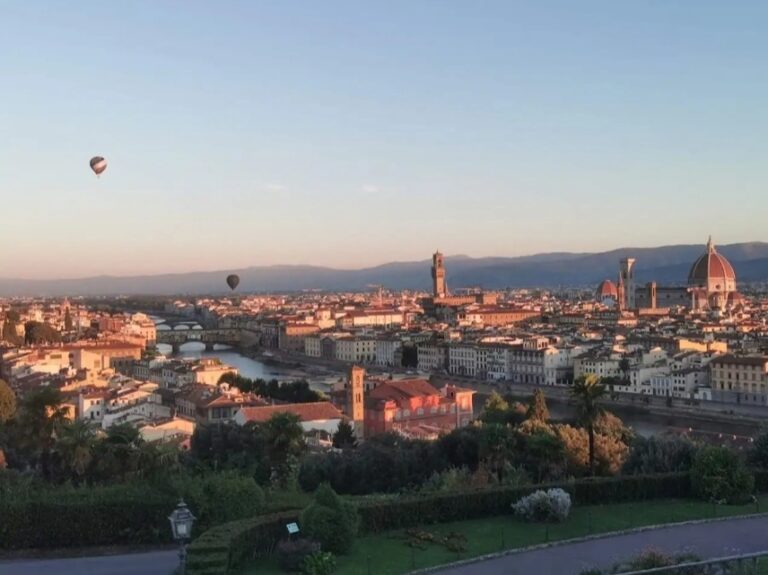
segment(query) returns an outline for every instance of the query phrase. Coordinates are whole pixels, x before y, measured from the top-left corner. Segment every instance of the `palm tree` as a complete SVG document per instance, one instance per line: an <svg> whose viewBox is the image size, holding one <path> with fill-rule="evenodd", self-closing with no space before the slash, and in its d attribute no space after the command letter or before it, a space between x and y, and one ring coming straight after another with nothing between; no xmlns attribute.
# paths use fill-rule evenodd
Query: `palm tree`
<svg viewBox="0 0 768 575"><path fill-rule="evenodd" d="M74 477L75 481L80 481L88 470L94 457L93 450L96 439L96 433L89 423L84 420L77 420L66 424L62 427L60 436L56 444L56 449L61 457L63 465Z"/></svg>
<svg viewBox="0 0 768 575"><path fill-rule="evenodd" d="M31 451L33 461L40 463L44 477L48 478L50 454L58 435L68 420L68 409L62 405L62 398L58 389L50 387L44 387L29 394L22 403L19 419L20 426L26 447Z"/></svg>
<svg viewBox="0 0 768 575"><path fill-rule="evenodd" d="M586 429L588 434L589 452L589 471L590 475L594 475L594 461L595 457L594 442L594 429L597 418L602 414L603 410L599 403L605 396L607 391L604 385L600 382L600 378L593 374L579 377L575 380L571 389L572 395L576 403L577 412L579 421Z"/></svg>
<svg viewBox="0 0 768 575"><path fill-rule="evenodd" d="M268 454L273 471L281 484L285 483L291 471L291 464L305 451L306 447L304 432L297 415L286 412L277 412L264 424L264 430Z"/></svg>

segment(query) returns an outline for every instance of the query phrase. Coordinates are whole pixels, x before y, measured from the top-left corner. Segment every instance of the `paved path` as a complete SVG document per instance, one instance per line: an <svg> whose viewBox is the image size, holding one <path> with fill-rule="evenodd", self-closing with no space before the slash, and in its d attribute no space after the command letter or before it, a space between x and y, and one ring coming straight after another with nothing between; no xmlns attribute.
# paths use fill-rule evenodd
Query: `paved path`
<svg viewBox="0 0 768 575"><path fill-rule="evenodd" d="M437 575L519 575L536 574L559 575L578 575L582 570L593 567L604 568L627 559L649 547L670 553L693 553L704 559L720 557L743 553L768 551L768 517L757 517L673 527L666 527L648 531L569 544L509 555L472 564L440 570Z"/></svg>
<svg viewBox="0 0 768 575"><path fill-rule="evenodd" d="M92 557L57 559L0 561L0 575L169 575L178 565L178 551L154 551L146 553Z"/></svg>

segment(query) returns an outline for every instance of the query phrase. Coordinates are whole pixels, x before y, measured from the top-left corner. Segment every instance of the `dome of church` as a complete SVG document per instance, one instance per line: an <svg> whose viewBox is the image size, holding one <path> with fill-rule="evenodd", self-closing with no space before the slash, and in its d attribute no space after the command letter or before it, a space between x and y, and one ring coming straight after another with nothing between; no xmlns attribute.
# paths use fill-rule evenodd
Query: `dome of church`
<svg viewBox="0 0 768 575"><path fill-rule="evenodd" d="M734 270L728 260L717 252L710 239L707 245L707 251L701 256L696 261L691 268L688 279L689 286L696 287L705 287L711 291L734 291L736 278Z"/></svg>
<svg viewBox="0 0 768 575"><path fill-rule="evenodd" d="M616 285L610 280L606 279L601 282L598 287L596 291L596 296L598 300L602 300L608 298L618 299L618 291Z"/></svg>

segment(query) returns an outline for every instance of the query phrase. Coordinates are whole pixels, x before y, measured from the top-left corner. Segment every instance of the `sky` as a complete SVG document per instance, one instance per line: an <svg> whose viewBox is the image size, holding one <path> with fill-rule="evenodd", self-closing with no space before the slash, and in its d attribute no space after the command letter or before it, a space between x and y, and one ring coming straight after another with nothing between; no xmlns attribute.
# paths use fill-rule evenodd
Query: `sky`
<svg viewBox="0 0 768 575"><path fill-rule="evenodd" d="M119 2L0 0L0 278L48 278L235 269L252 265L313 264L349 268L427 258L437 247L447 254L510 256L552 251L599 251L628 246L704 243L710 233L717 243L768 240L765 230L768 207L768 2L689 0L602 1L304 0L138 0ZM88 160L97 154L106 157L110 165L100 179L88 170Z"/></svg>

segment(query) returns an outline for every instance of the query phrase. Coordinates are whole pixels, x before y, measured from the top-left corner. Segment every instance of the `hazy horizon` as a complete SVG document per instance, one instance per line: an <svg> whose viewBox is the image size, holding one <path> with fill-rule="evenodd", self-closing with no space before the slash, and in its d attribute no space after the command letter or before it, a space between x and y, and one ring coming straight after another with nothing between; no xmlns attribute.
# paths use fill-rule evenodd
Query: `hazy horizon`
<svg viewBox="0 0 768 575"><path fill-rule="evenodd" d="M38 279L149 275L235 269L264 265L305 265L357 269L394 261L421 261L435 250L478 257L508 257L560 251L599 252L617 248L702 243L712 234L717 245L761 240L764 227L768 114L768 38L763 31L768 11L766 3L704 4L697 1L628 3L604 1L476 2L395 0L380 5L342 0L288 3L137 0L122 4L12 0L3 3L0 73L8 85L0 94L0 185L4 218L0 231L0 277ZM99 180L88 170L88 160L103 155L110 164Z"/></svg>

